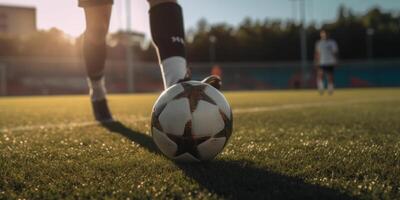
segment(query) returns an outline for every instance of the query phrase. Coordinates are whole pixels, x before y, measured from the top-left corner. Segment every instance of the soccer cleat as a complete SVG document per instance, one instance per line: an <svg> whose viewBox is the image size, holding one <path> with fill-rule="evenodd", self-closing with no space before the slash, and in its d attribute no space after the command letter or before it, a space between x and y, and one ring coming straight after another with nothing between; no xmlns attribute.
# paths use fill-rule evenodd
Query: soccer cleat
<svg viewBox="0 0 400 200"><path fill-rule="evenodd" d="M205 78L205 79L200 82L205 83L206 83L212 86L218 90L220 90L222 85L222 81L220 77L216 75L211 75Z"/></svg>
<svg viewBox="0 0 400 200"><path fill-rule="evenodd" d="M91 101L92 103L93 113L95 118L98 122L103 123L114 122L114 120L108 107L107 100L105 99L100 100Z"/></svg>

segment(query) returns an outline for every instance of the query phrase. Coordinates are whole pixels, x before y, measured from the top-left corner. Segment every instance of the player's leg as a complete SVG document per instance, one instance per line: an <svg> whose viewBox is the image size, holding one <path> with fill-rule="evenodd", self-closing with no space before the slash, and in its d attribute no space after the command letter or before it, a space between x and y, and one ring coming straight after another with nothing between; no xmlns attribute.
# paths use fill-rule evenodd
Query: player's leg
<svg viewBox="0 0 400 200"><path fill-rule="evenodd" d="M327 74L328 87L326 88L328 88L328 92L331 96L333 94L334 90L334 68L333 66L331 67L330 68Z"/></svg>
<svg viewBox="0 0 400 200"><path fill-rule="evenodd" d="M185 37L183 19L182 9L177 2L177 0L148 0L150 7L150 22L151 32L154 43L157 48L160 65L163 77L164 87L167 88L178 82L192 79L191 78L190 71L187 67L185 48ZM207 83L218 89L221 87L221 79L217 76L210 76L203 80L203 82Z"/></svg>
<svg viewBox="0 0 400 200"><path fill-rule="evenodd" d="M324 69L323 71L322 67L318 67L317 70L317 84L318 90L321 95L323 95L324 91L324 84L323 80L324 74Z"/></svg>
<svg viewBox="0 0 400 200"><path fill-rule="evenodd" d="M164 83L164 87L167 88L178 82L185 80L190 80L190 72L187 67L185 47L185 37L182 10L176 0L148 0L150 7L149 15L150 19L150 24L153 41L158 51L158 55Z"/></svg>
<svg viewBox="0 0 400 200"><path fill-rule="evenodd" d="M112 0L93 1L87 0L80 0L79 5L84 8L86 20L86 29L84 37L84 44L83 49L86 68L88 78L88 82L93 110L96 120L102 122L113 121L112 116L108 108L106 97L106 92L104 80L104 74L106 55L106 37L108 30L112 7Z"/></svg>

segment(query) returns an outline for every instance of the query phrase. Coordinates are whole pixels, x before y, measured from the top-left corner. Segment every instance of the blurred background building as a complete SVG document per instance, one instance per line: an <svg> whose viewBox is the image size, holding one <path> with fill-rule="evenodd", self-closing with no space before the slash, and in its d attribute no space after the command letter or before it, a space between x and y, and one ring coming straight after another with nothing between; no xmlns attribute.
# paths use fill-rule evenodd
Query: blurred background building
<svg viewBox="0 0 400 200"><path fill-rule="evenodd" d="M14 6L0 5L0 33L3 34L19 36L26 36L35 32L36 30L36 8L32 7L22 7Z"/></svg>

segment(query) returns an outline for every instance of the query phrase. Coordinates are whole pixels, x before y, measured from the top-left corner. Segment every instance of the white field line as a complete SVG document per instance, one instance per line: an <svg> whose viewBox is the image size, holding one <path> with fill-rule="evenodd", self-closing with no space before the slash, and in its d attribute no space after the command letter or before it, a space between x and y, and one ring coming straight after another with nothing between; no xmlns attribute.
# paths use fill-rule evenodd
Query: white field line
<svg viewBox="0 0 400 200"><path fill-rule="evenodd" d="M276 111L278 110L295 109L313 107L329 106L338 105L350 104L359 103L365 103L382 102L386 102L400 100L400 98L379 98L375 99L356 99L344 101L336 101L316 102L308 103L294 104L290 104L274 106L266 106L258 107L242 108L234 109L233 112L235 114L249 113L260 112Z"/></svg>
<svg viewBox="0 0 400 200"><path fill-rule="evenodd" d="M307 103L295 104L291 104L272 106L253 107L247 108L242 108L234 109L232 113L237 114L261 112L277 111L281 110L294 109L314 107L328 106L358 103L363 103L384 102L400 100L399 98L380 98L378 99L364 99L341 101L333 102L335 101L319 102ZM100 123L93 121L89 121L87 122L77 122L57 124L31 125L33 126L22 126L7 128L0 129L0 133L23 131L43 130L48 129L70 129L74 128L90 126L94 125L98 125ZM150 120L150 117L136 116L130 116L128 121L133 122L138 122Z"/></svg>

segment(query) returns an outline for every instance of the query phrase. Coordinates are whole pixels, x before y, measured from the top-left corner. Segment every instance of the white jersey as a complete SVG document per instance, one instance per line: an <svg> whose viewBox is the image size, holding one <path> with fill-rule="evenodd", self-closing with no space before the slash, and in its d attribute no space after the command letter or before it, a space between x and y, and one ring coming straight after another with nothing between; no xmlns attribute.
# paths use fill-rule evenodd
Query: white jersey
<svg viewBox="0 0 400 200"><path fill-rule="evenodd" d="M320 40L316 43L315 50L315 51L319 53L319 60L317 60L317 64L321 66L334 65L337 63L336 57L335 54L338 53L338 47L337 43L333 40L332 39L328 39L326 40Z"/></svg>

